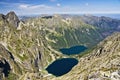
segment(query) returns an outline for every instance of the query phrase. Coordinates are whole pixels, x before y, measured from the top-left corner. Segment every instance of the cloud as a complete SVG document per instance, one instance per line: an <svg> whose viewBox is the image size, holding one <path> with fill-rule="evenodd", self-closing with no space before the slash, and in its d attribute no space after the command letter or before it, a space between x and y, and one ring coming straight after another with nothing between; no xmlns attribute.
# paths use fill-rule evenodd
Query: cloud
<svg viewBox="0 0 120 80"><path fill-rule="evenodd" d="M59 3L57 3L57 6L60 7L62 5Z"/></svg>
<svg viewBox="0 0 120 80"><path fill-rule="evenodd" d="M36 9L36 10L39 9L51 9L52 7L53 6L43 5L45 4L34 5L30 4L18 3L12 3L4 2L0 2L0 5L4 5L4 7L6 7L11 8L9 7L16 9L24 9L22 10L26 9L24 10Z"/></svg>
<svg viewBox="0 0 120 80"><path fill-rule="evenodd" d="M51 13L49 12L53 11L54 7L53 6L49 6L44 4L34 5L36 4L19 4L16 8L16 12L20 15L31 15L44 14Z"/></svg>
<svg viewBox="0 0 120 80"><path fill-rule="evenodd" d="M23 9L31 10L32 9L49 9L53 7L42 4L40 5L35 5L25 4L20 4L18 8Z"/></svg>
<svg viewBox="0 0 120 80"><path fill-rule="evenodd" d="M18 8L24 8L24 9L29 7L29 5L22 4L18 6L20 7Z"/></svg>

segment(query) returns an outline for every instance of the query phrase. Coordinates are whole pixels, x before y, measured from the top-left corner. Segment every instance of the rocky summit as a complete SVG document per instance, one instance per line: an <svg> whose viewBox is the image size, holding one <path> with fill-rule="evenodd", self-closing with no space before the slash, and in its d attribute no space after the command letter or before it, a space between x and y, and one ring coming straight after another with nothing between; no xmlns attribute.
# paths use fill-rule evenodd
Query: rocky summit
<svg viewBox="0 0 120 80"><path fill-rule="evenodd" d="M12 26L14 27L18 27L20 21L16 14L12 11L10 12L6 15L0 14L0 24L4 23L6 20L6 24L7 23ZM2 21L3 21L3 22L2 23Z"/></svg>
<svg viewBox="0 0 120 80"><path fill-rule="evenodd" d="M115 31L118 31L120 21L116 19L111 19L111 17L109 21L107 17L101 18L96 22L95 17L95 16L90 17L82 16L57 15L53 15L52 17L48 17L44 16L40 17L34 17L23 19L24 21L19 20L19 19L15 13L16 12L10 12L6 15L0 14L0 79L3 80L64 80L116 80L120 80L120 60L120 33ZM56 76L51 74L45 69L51 64L55 62L53 61L64 59L69 58L73 58L77 61L78 59L78 64L68 70L65 74L58 77L54 77ZM76 46L80 46L85 47L85 51L81 50L78 55L78 53L74 54L76 49L72 49L73 51L72 50L73 55L72 55L68 53L70 55L64 54L59 50L63 49L67 49L67 53L69 49L69 47L71 51L71 47L76 48ZM114 24L114 30L113 27L110 27ZM89 19L91 20L89 21L85 21ZM100 26L96 24L101 24L101 26ZM92 24L90 21L92 21L93 20Z"/></svg>
<svg viewBox="0 0 120 80"><path fill-rule="evenodd" d="M13 26L18 27L19 22L20 22L17 16L14 12L10 11L12 12L9 12L6 16L6 18L10 25L11 24Z"/></svg>

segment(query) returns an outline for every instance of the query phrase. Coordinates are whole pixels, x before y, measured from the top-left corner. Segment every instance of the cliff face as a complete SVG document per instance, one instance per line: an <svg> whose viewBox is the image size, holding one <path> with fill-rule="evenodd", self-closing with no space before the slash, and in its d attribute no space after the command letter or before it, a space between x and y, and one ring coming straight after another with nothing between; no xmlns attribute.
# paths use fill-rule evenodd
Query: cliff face
<svg viewBox="0 0 120 80"><path fill-rule="evenodd" d="M0 17L0 61L3 66L0 67L0 79L17 80L15 79L24 80L29 79L34 80L41 79L39 80L45 79L49 79L54 77L49 77L48 73L45 70L45 69L49 64L57 59L62 58L71 57L78 58L80 57L75 55L71 56L68 56L61 53L60 53L59 49L74 46L79 45L83 45L89 48L93 47L94 46L103 39L104 39L105 35L104 37L100 31L99 33L99 28L96 27L85 23L78 18L64 18L60 16L54 16L51 18L32 18L28 19L23 22L20 21L14 12L11 12L6 15L1 14ZM8 77L4 72L4 65L7 64L9 68L8 73ZM88 61L84 58L83 56L83 60ZM60 78L56 78L54 79L58 79ZM101 49L100 51L97 52L101 52ZM83 66L83 63L79 63L82 64ZM91 60L95 61L92 59L91 59ZM61 76L60 79L62 79ZM87 61L86 64L87 66Z"/></svg>
<svg viewBox="0 0 120 80"><path fill-rule="evenodd" d="M100 42L100 44L98 44L96 48L87 55L79 59L79 64L72 69L68 74L61 76L63 77L53 78L49 80L63 80L61 79L68 80L120 80L120 33L116 33L111 36L107 37L104 41Z"/></svg>

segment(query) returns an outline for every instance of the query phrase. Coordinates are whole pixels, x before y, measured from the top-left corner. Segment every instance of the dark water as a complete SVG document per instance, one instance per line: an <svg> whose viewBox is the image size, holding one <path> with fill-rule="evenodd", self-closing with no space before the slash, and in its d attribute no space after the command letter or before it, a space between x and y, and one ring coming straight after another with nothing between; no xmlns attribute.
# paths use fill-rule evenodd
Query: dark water
<svg viewBox="0 0 120 80"><path fill-rule="evenodd" d="M78 64L78 60L77 60L73 58L62 58L64 59L59 59L55 61L46 68L46 69L48 72L49 73L50 73L56 76L61 76L67 73L77 64Z"/></svg>
<svg viewBox="0 0 120 80"><path fill-rule="evenodd" d="M84 46L74 46L70 48L63 48L59 50L62 52L62 53L67 55L78 54L86 50L87 48Z"/></svg>
<svg viewBox="0 0 120 80"><path fill-rule="evenodd" d="M4 63L0 61L0 68L2 68L2 72L4 73L5 77L8 77L8 75L11 69L10 70L10 66L9 63L5 60L4 59Z"/></svg>

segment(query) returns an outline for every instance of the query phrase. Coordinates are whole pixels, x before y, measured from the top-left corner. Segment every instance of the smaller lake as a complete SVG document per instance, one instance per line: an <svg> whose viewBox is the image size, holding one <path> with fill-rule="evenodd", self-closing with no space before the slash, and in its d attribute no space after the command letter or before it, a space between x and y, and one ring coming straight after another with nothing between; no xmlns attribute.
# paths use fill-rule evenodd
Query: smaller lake
<svg viewBox="0 0 120 80"><path fill-rule="evenodd" d="M59 59L55 61L46 68L46 69L48 72L49 73L55 75L56 77L61 76L67 73L77 64L78 64L78 60L74 58L61 58L63 59Z"/></svg>
<svg viewBox="0 0 120 80"><path fill-rule="evenodd" d="M88 48L84 46L75 46L68 48L63 48L59 50L64 54L69 55L78 54L86 50Z"/></svg>

